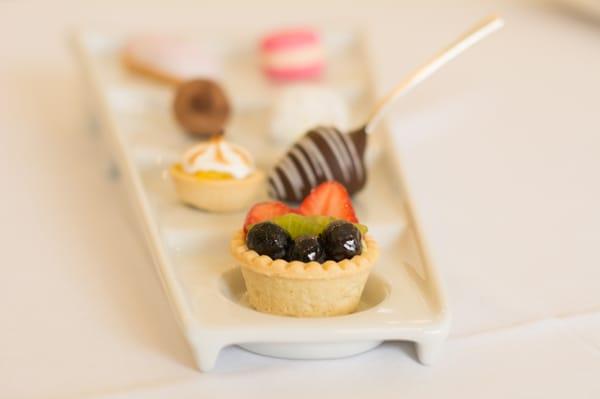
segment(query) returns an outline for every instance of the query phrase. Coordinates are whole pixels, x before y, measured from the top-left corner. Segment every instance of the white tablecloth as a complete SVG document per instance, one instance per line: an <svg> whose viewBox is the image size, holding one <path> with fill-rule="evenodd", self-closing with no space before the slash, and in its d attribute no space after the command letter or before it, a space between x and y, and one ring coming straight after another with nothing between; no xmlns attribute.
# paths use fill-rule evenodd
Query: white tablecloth
<svg viewBox="0 0 600 399"><path fill-rule="evenodd" d="M293 8L273 2L213 8L196 3L172 2L158 6L138 1L123 6L114 1L88 4L51 2L5 1L0 3L0 173L3 184L0 212L1 263L0 296L0 398L188 398L236 396L297 397L383 397L428 398L444 396L500 398L599 398L600 390L600 27L549 5L442 6L407 4L321 4L309 1ZM176 325L118 182L110 177L110 155L103 137L91 124L78 68L67 44L67 32L76 25L172 28L199 26L239 29L304 22L358 24L369 30L379 88L384 89L489 10L506 15L506 28L446 68L398 104L390 120L431 249L444 279L454 317L451 335L439 363L429 368L417 363L411 345L388 343L364 355L332 361L288 361L257 356L236 348L225 348L213 373L201 374L193 368L192 355Z"/></svg>

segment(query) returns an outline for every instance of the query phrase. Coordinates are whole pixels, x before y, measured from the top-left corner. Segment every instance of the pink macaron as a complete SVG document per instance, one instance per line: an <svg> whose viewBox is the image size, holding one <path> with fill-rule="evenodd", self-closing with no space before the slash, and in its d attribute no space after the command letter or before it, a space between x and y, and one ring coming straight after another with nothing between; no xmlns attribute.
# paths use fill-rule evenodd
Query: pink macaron
<svg viewBox="0 0 600 399"><path fill-rule="evenodd" d="M302 29L292 29L284 30L272 33L264 37L261 43L261 52L264 71L271 78L277 80L298 80L319 78L325 66L324 53L319 34L315 30L304 28Z"/></svg>

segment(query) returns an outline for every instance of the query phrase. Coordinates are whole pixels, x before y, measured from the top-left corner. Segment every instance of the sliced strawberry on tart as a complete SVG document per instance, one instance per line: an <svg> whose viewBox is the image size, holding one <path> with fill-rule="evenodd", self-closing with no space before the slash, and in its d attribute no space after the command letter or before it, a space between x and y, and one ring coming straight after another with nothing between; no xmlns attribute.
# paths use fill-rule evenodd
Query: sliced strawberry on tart
<svg viewBox="0 0 600 399"><path fill-rule="evenodd" d="M295 212L294 210L283 203L278 201L271 201L267 202L256 203L248 212L244 224L244 232L247 232L249 226L253 225L260 222L271 219L275 217Z"/></svg>
<svg viewBox="0 0 600 399"><path fill-rule="evenodd" d="M329 181L321 184L313 189L309 195L302 202L299 209L300 213L306 215L319 215L330 216L345 220L354 223L358 221L356 217L350 197L345 187L337 181Z"/></svg>

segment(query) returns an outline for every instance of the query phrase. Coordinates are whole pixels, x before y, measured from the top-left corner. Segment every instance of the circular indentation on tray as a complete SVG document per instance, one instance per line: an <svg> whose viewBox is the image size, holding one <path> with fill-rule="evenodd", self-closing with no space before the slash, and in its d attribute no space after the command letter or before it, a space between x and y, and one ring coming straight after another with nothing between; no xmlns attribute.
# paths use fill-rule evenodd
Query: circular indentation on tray
<svg viewBox="0 0 600 399"><path fill-rule="evenodd" d="M247 299L245 283L240 268L238 267L224 272L221 276L219 283L219 288L224 297L232 302L249 309L254 310L250 305ZM377 273L371 272L367 281L357 309L354 313L365 311L375 307L385 300L391 291L390 286L385 279L378 275ZM336 318L341 316L332 316Z"/></svg>

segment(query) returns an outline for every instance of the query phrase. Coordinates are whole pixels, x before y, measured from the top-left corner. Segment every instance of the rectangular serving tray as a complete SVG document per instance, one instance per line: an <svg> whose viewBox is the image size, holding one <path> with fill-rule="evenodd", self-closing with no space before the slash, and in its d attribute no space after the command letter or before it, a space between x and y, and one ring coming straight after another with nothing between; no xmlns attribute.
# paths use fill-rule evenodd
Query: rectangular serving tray
<svg viewBox="0 0 600 399"><path fill-rule="evenodd" d="M358 312L349 315L324 318L293 318L260 313L252 309L245 300L245 288L240 270L229 253L229 240L243 222L245 213L219 214L200 211L183 205L177 198L167 170L193 142L175 124L170 113L173 89L133 75L122 67L119 54L128 34L81 31L75 35L75 45L95 99L101 123L110 139L118 166L143 230L159 276L180 326L193 349L198 368L205 372L213 368L220 350L227 345L237 345L255 353L286 358L312 359L344 357L368 350L387 340L414 341L417 345L417 356L422 363L429 364L434 360L448 334L450 316L437 273L429 258L425 241L413 212L409 188L404 185L400 163L387 129L382 128L370 137L368 153L369 181L366 188L354 198L356 211L362 223L367 225L381 248L381 256L367 283ZM187 32L194 38L214 47L223 66L222 82L232 102L234 113L226 132L228 139L248 148L257 159L257 164L267 170L286 150L271 141L268 135L270 105L278 88L261 75L256 47L257 35L228 34L202 35ZM374 93L364 35L354 30L322 30L329 65L323 82L341 93L352 108L353 122L357 125L364 121L373 101Z"/></svg>

